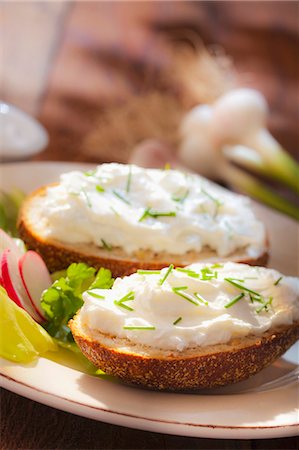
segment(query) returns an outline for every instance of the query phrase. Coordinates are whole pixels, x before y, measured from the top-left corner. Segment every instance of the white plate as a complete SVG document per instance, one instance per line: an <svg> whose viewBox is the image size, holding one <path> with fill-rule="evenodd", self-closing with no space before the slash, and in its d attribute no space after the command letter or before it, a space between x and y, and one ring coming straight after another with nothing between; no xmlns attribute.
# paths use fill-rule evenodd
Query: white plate
<svg viewBox="0 0 299 450"><path fill-rule="evenodd" d="M151 431L180 435L213 438L242 438L246 439L271 438L296 435L298 431L298 383L285 384L281 388L258 391L246 392L247 388L258 387L291 371L298 361L298 345L294 345L281 359L249 380L236 385L212 391L201 391L195 394L177 394L153 392L127 386L87 375L75 369L44 358L39 358L37 362L27 365L17 364L1 359L1 383L3 387L16 393L50 406L79 415L114 424ZM288 274L294 274L297 270L296 264L297 250L295 243L298 229L294 222L265 208L257 207L258 214L262 217L268 227L272 251L270 265ZM68 163L21 163L0 166L0 178L1 188L9 189L16 186L27 191L34 189L48 182L55 181L60 173L81 166ZM279 238L281 230L285 230L283 247Z"/></svg>

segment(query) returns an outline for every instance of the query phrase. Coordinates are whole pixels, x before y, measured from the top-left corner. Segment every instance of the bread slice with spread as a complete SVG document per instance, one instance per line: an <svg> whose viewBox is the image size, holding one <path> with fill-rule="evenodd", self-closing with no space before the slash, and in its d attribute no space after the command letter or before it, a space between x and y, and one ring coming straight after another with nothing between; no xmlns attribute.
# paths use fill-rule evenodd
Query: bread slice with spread
<svg viewBox="0 0 299 450"><path fill-rule="evenodd" d="M299 338L299 278L283 276L275 270L232 263L210 265L194 264L186 268L175 268L171 266L160 271L140 271L128 277L117 279L110 290L92 290L84 294L84 305L69 325L75 340L87 358L105 372L116 376L126 383L153 389L178 391L217 387L242 381L266 367L285 352Z"/></svg>
<svg viewBox="0 0 299 450"><path fill-rule="evenodd" d="M22 208L19 219L19 232L28 247L37 251L41 254L51 271L62 269L75 261L85 262L95 267L108 267L115 277L132 273L138 269L160 269L172 263L177 266L183 266L198 261L212 262L228 260L258 265L266 264L268 248L264 226L255 216L249 199L231 192L197 175L171 170L145 169L135 166L112 163L98 166L96 170L86 173L75 171L62 175L59 183L43 187L28 197Z"/></svg>

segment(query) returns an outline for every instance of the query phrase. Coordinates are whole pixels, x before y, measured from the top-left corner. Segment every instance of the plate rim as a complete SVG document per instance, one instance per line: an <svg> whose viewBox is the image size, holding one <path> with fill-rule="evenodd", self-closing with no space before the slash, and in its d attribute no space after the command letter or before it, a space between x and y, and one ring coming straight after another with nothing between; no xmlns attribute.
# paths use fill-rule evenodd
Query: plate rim
<svg viewBox="0 0 299 450"><path fill-rule="evenodd" d="M288 437L296 435L298 423L276 425L234 426L211 424L205 424L171 421L146 417L138 416L128 413L106 409L99 406L91 405L67 398L21 381L10 376L0 372L0 384L3 388L29 399L54 408L91 419L131 428L154 432L185 436L189 436L206 438L227 439L262 439L269 438ZM10 169L32 168L33 171L38 166L43 170L47 171L47 169L62 166L64 170L68 167L71 169L96 165L95 163L91 163L72 161L27 161L25 162L15 162L0 164L0 170ZM64 367L63 365L56 363L60 366Z"/></svg>
<svg viewBox="0 0 299 450"><path fill-rule="evenodd" d="M55 394L28 384L0 372L0 384L3 388L29 399L53 408L83 417L120 426L147 431L176 435L205 438L226 439L260 439L288 437L295 436L298 428L299 424L295 423L283 425L259 426L233 426L209 424L199 424L184 422L170 421L139 416L111 410L96 406L90 405ZM126 424L122 421L116 418L125 419ZM77 412L78 407L83 409Z"/></svg>

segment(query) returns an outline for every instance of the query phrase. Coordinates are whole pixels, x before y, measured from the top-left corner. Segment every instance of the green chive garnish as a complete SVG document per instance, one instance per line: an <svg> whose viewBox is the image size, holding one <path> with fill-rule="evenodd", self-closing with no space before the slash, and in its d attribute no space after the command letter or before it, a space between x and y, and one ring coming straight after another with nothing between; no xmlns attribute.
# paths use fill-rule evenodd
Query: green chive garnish
<svg viewBox="0 0 299 450"><path fill-rule="evenodd" d="M223 202L214 197L203 188L201 188L202 193L206 195L209 199L213 201L215 205L215 213L214 217L216 217L218 213L219 208L223 205Z"/></svg>
<svg viewBox="0 0 299 450"><path fill-rule="evenodd" d="M182 319L182 317L178 317L173 323L173 325L175 325L179 323Z"/></svg>
<svg viewBox="0 0 299 450"><path fill-rule="evenodd" d="M170 274L174 267L174 266L172 263L168 268L164 276L164 277L159 280L159 284L162 285Z"/></svg>
<svg viewBox="0 0 299 450"><path fill-rule="evenodd" d="M103 247L107 250L111 251L113 247L109 244L103 239L101 239L101 241L103 245Z"/></svg>
<svg viewBox="0 0 299 450"><path fill-rule="evenodd" d="M216 263L211 266L210 267L211 269L218 268L222 268L225 266L222 264Z"/></svg>
<svg viewBox="0 0 299 450"><path fill-rule="evenodd" d="M88 290L87 293L91 296L98 299L105 299L105 297L96 293L91 291L92 290Z"/></svg>
<svg viewBox="0 0 299 450"><path fill-rule="evenodd" d="M246 294L242 293L238 295L232 299L229 303L224 306L225 308L229 308L230 307L236 303L244 297L245 295Z"/></svg>
<svg viewBox="0 0 299 450"><path fill-rule="evenodd" d="M114 302L116 305L121 307L130 311L134 311L134 309L129 306L124 304L125 302L134 300L135 296L134 292L132 291L129 292L129 293L124 296L120 299L119 300L115 300Z"/></svg>
<svg viewBox="0 0 299 450"><path fill-rule="evenodd" d="M194 295L199 301L207 306L208 306L208 301L206 301L203 297L202 298L198 292L195 292Z"/></svg>
<svg viewBox="0 0 299 450"><path fill-rule="evenodd" d="M149 327L143 326L124 326L123 329L128 330L154 330L157 329L153 326L147 326Z"/></svg>
<svg viewBox="0 0 299 450"><path fill-rule="evenodd" d="M260 298L262 297L257 297L253 295L250 293L249 294L249 295L251 303L256 302L263 303L262 299Z"/></svg>
<svg viewBox="0 0 299 450"><path fill-rule="evenodd" d="M126 192L129 193L131 185L132 173L132 167L133 166L129 165L129 171L127 181L126 188Z"/></svg>
<svg viewBox="0 0 299 450"><path fill-rule="evenodd" d="M281 276L274 282L274 286L277 286L283 278L283 276Z"/></svg>
<svg viewBox="0 0 299 450"><path fill-rule="evenodd" d="M208 267L204 267L206 268L201 269L201 280L205 280L204 281L213 279L214 278L218 278L218 273L217 271L213 271Z"/></svg>
<svg viewBox="0 0 299 450"><path fill-rule="evenodd" d="M239 284L232 279L230 278L224 278L224 280L228 282L234 286L240 289L248 292L252 294L254 294L254 296L261 297L261 296L262 295L257 292L244 286Z"/></svg>
<svg viewBox="0 0 299 450"><path fill-rule="evenodd" d="M105 189L100 185L96 185L96 190L101 193L105 192Z"/></svg>
<svg viewBox="0 0 299 450"><path fill-rule="evenodd" d="M159 270L137 270L137 273L141 275L147 275L156 274L160 274L161 271Z"/></svg>
<svg viewBox="0 0 299 450"><path fill-rule="evenodd" d="M96 170L91 170L84 173L84 175L88 177L90 176L94 176L96 172Z"/></svg>
<svg viewBox="0 0 299 450"><path fill-rule="evenodd" d="M129 311L134 311L134 309L127 305L119 301L116 301L115 299L114 303L118 306Z"/></svg>
<svg viewBox="0 0 299 450"><path fill-rule="evenodd" d="M91 208L92 206L91 202L88 195L84 189L82 188L81 190L85 197L88 207Z"/></svg>
<svg viewBox="0 0 299 450"><path fill-rule="evenodd" d="M160 212L151 210L151 208L146 208L144 212L140 218L139 219L139 223L148 217L156 218L161 217L174 217L176 216L176 212L175 211L165 212Z"/></svg>
<svg viewBox="0 0 299 450"><path fill-rule="evenodd" d="M190 294L181 292L189 288L186 286L182 286L180 287L176 287L172 288L172 291L179 296L183 298L193 304L197 306L198 306L198 302L196 302L192 296Z"/></svg>
<svg viewBox="0 0 299 450"><path fill-rule="evenodd" d="M267 312L268 310L268 306L271 306L273 299L273 297L270 297L268 301L263 304L260 308L256 309L256 313L260 313L264 308Z"/></svg>
<svg viewBox="0 0 299 450"><path fill-rule="evenodd" d="M112 191L115 196L125 203L129 205L130 205L129 199L128 201L122 194L121 194L117 191L113 189Z"/></svg>
<svg viewBox="0 0 299 450"><path fill-rule="evenodd" d="M181 268L176 268L175 270L180 272L185 273L189 276L195 278L199 278L200 275L194 271L189 269Z"/></svg>

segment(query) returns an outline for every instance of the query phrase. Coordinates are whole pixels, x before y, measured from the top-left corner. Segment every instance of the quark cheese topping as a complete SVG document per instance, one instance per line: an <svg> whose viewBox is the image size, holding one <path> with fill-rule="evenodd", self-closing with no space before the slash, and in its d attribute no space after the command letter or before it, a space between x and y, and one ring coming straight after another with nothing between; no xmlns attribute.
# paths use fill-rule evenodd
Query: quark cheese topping
<svg viewBox="0 0 299 450"><path fill-rule="evenodd" d="M165 252L178 255L183 255L190 251L199 252L206 246L215 251L219 256L224 257L239 249L246 249L248 256L256 257L264 252L265 232L263 225L254 215L248 198L230 192L199 176L172 170L144 169L139 167L113 163L100 165L94 172L84 173L75 171L62 175L59 185L48 188L47 193L41 204L41 219L49 236L67 243L84 243L106 248L120 247L128 254L148 249L154 252Z"/></svg>
<svg viewBox="0 0 299 450"><path fill-rule="evenodd" d="M222 265L213 265L193 264L183 269L164 268L160 271L139 271L131 276L116 279L112 289L108 290L97 289L83 293L84 304L80 312L82 325L109 335L128 339L138 344L148 345L156 348L181 351L187 348L225 343L235 337L243 337L250 334L259 335L271 328L281 325L288 325L299 318L299 279L294 277L285 277L275 270L233 263L226 263Z"/></svg>

